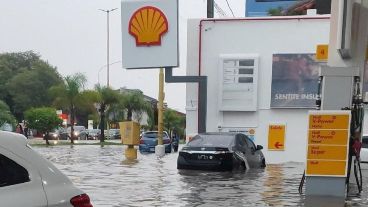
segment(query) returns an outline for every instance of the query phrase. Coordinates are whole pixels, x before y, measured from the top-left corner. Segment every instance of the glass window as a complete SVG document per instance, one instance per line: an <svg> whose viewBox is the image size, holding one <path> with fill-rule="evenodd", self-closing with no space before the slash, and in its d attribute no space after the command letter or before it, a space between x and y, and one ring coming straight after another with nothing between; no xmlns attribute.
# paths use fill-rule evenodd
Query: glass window
<svg viewBox="0 0 368 207"><path fill-rule="evenodd" d="M239 77L238 80L239 83L253 83L253 77Z"/></svg>
<svg viewBox="0 0 368 207"><path fill-rule="evenodd" d="M246 141L249 148L253 148L256 149L256 147L254 143L253 144L253 140L252 142L246 135L245 137Z"/></svg>
<svg viewBox="0 0 368 207"><path fill-rule="evenodd" d="M188 146L193 147L228 147L233 143L233 139L234 137L230 135L219 135L201 134L203 135L198 135L194 136L192 140L188 143Z"/></svg>
<svg viewBox="0 0 368 207"><path fill-rule="evenodd" d="M239 70L239 74L253 74L254 73L253 69L244 69L240 68Z"/></svg>
<svg viewBox="0 0 368 207"><path fill-rule="evenodd" d="M240 60L239 62L239 66L254 66L254 59L249 59L245 60Z"/></svg>
<svg viewBox="0 0 368 207"><path fill-rule="evenodd" d="M8 186L22 183L29 182L30 181L29 176L27 170L12 160L1 154L0 155L0 187Z"/></svg>
<svg viewBox="0 0 368 207"><path fill-rule="evenodd" d="M368 136L363 136L362 141L362 148L368 148Z"/></svg>

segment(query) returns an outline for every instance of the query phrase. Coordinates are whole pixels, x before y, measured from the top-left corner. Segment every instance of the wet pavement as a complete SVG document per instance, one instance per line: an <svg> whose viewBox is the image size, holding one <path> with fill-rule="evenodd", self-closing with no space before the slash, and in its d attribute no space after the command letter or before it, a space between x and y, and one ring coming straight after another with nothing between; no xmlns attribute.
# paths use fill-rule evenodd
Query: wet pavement
<svg viewBox="0 0 368 207"><path fill-rule="evenodd" d="M138 159L134 161L126 161L123 153L125 146L114 146L78 145L70 146L32 147L37 151L52 162L65 174L70 178L75 185L83 190L90 196L94 206L100 207L141 206L206 206L210 207L219 206L305 206L305 197L298 194L298 187L304 168L304 163L269 164L265 169L252 169L248 171L224 172L212 172L184 170L180 171L176 169L176 160L179 153L171 153L159 159L153 154L138 154ZM339 202L336 206L368 206L367 194L368 190L365 183L362 195L349 197L347 202ZM363 166L364 182L368 181L368 166ZM320 201L321 206L333 206L329 201Z"/></svg>

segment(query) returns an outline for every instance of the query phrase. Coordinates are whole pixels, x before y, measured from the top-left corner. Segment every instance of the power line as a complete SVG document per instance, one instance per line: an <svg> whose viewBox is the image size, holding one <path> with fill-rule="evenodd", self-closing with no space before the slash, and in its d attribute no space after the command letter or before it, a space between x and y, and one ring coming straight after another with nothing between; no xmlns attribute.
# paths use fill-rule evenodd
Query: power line
<svg viewBox="0 0 368 207"><path fill-rule="evenodd" d="M216 10L216 11L219 15L223 17L227 17L228 15L227 16L226 12L224 12L220 6L214 1L214 6Z"/></svg>
<svg viewBox="0 0 368 207"><path fill-rule="evenodd" d="M228 0L226 0L226 2L228 6L228 7L230 10L233 16L234 18L235 16L231 7L229 4Z"/></svg>

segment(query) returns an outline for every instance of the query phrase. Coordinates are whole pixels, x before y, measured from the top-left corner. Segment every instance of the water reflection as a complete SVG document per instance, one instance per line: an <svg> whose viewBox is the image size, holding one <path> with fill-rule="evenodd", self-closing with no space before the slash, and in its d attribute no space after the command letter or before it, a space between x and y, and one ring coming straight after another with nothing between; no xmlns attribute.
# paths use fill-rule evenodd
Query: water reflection
<svg viewBox="0 0 368 207"><path fill-rule="evenodd" d="M103 147L89 145L83 146L79 145L72 147L65 146L43 147L35 147L33 148L52 162L63 172L80 188L89 194L95 207L126 206L176 206L181 207L204 206L314 206L334 206L330 200L320 200L315 198L309 200L298 194L298 187L304 168L304 163L289 163L277 165L269 165L264 169L252 169L248 171L222 172L208 172L204 171L176 170L177 153L171 153L160 159L153 154L138 154L138 160L126 160L124 154L124 147L120 146L107 145ZM336 206L342 204L346 206L367 206L367 199L365 195L360 197L350 197L346 203L340 201ZM368 177L366 170L364 180ZM363 193L368 191L365 187Z"/></svg>

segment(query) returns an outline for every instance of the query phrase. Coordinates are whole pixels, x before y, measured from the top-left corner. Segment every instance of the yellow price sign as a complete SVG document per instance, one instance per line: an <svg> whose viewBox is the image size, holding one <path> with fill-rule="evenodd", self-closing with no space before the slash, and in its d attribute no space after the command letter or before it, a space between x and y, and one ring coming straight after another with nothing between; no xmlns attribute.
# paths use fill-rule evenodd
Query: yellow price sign
<svg viewBox="0 0 368 207"><path fill-rule="evenodd" d="M341 161L311 160L307 160L306 173L307 176L345 176L347 167L346 166L346 161Z"/></svg>
<svg viewBox="0 0 368 207"><path fill-rule="evenodd" d="M309 130L308 133L308 144L312 144L329 145L347 145L348 141L348 130Z"/></svg>
<svg viewBox="0 0 368 207"><path fill-rule="evenodd" d="M307 159L313 159L332 160L346 160L347 156L347 147L345 146L341 146L317 145L310 145L309 144L308 149Z"/></svg>
<svg viewBox="0 0 368 207"><path fill-rule="evenodd" d="M349 124L350 118L348 114L330 114L332 115L326 114L310 114L309 117L309 129L349 129Z"/></svg>
<svg viewBox="0 0 368 207"><path fill-rule="evenodd" d="M317 60L324 61L328 59L328 45L317 45L316 58Z"/></svg>

